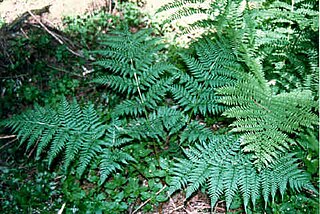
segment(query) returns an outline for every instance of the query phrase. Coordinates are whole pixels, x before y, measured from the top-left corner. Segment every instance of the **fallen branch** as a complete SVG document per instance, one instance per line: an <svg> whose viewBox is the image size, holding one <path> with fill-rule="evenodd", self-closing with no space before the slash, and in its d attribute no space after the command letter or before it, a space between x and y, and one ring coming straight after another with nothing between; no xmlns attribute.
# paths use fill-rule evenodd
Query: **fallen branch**
<svg viewBox="0 0 320 214"><path fill-rule="evenodd" d="M53 32L48 29L30 10L26 11L34 18L43 29L49 33L52 37L58 41L61 45L65 43ZM79 57L86 58L83 55L76 52L71 49L67 46L66 45L67 50L73 54Z"/></svg>
<svg viewBox="0 0 320 214"><path fill-rule="evenodd" d="M68 71L64 69L56 67L49 65L46 66L55 70L67 73L73 75L80 77L83 77L81 75L73 72Z"/></svg>
<svg viewBox="0 0 320 214"><path fill-rule="evenodd" d="M135 210L131 213L134 214L135 213L148 203L150 201L151 201L152 198L147 199L144 203L143 203ZM164 184L163 188L158 191L155 195L157 195L161 193L167 186L165 185Z"/></svg>
<svg viewBox="0 0 320 214"><path fill-rule="evenodd" d="M1 150L7 146L8 145L16 141L18 139L14 139L10 141L0 147L0 151Z"/></svg>
<svg viewBox="0 0 320 214"><path fill-rule="evenodd" d="M171 210L169 214L171 214L178 210L183 209L184 209L184 205L183 205L176 207L172 210Z"/></svg>
<svg viewBox="0 0 320 214"><path fill-rule="evenodd" d="M0 136L0 139L4 139L13 138L17 136L15 135L7 135L5 136Z"/></svg>

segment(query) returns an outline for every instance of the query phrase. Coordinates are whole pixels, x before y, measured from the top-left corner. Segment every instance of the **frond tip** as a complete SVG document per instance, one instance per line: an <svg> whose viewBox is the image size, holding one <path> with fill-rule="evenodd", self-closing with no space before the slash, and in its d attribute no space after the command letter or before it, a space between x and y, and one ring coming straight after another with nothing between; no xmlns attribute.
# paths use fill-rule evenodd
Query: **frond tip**
<svg viewBox="0 0 320 214"><path fill-rule="evenodd" d="M178 159L172 170L172 176L173 176L169 190L171 194L180 188L187 187L187 197L189 197L203 185L208 182L208 190L211 200L211 205L214 206L220 197L225 196L227 209L229 209L234 197L239 192L242 196L245 209L248 207L250 200L254 206L258 198L263 196L266 206L269 201L271 194L272 202L278 191L282 196L289 187L293 190L300 191L304 188L314 191L314 188L310 182L306 173L298 168L298 159L294 157L294 154L288 154L279 158L279 160L275 162L260 172L257 172L249 157L241 152L239 139L235 136L217 136L208 143L202 142L184 151L188 159Z"/></svg>
<svg viewBox="0 0 320 214"><path fill-rule="evenodd" d="M117 147L129 141L130 139L120 137L121 131L119 122L115 121L107 125L103 124L102 120L93 105L89 105L82 109L75 100L70 104L64 96L57 108L48 107L43 107L36 105L34 109L15 116L5 122L5 125L11 128L17 135L20 140L20 144L27 143L27 149L33 147L37 147L36 157L38 158L44 153L49 149L47 153L50 166L57 157L63 154L64 166L66 172L71 165L76 167L77 173L79 177L88 169L91 162L96 159L101 160L104 172L108 167L105 163L110 163L109 172L113 172L117 169L121 169L121 164L134 159L126 153L121 153L117 152ZM102 173L101 179L103 180L111 173ZM116 156L121 158L115 160Z"/></svg>

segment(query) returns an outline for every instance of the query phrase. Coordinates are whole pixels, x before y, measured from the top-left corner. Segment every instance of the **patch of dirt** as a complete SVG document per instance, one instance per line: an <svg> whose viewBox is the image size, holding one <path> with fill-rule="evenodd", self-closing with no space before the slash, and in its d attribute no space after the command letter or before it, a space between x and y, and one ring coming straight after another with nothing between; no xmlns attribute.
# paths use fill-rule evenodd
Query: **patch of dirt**
<svg viewBox="0 0 320 214"><path fill-rule="evenodd" d="M65 16L75 16L101 9L102 7L106 7L111 0L3 0L0 4L0 19L2 19L7 23L11 22L29 10L41 9L46 6L51 5L49 9L49 13L44 16L45 20L60 28L62 25L62 18Z"/></svg>

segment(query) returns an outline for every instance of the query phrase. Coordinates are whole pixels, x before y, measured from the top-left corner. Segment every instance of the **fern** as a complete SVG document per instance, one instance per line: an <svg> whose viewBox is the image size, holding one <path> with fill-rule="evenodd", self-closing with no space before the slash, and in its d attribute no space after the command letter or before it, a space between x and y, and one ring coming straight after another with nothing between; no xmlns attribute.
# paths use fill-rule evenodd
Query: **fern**
<svg viewBox="0 0 320 214"><path fill-rule="evenodd" d="M171 11L171 15L167 17L166 22L179 22L179 20L194 20L193 22L183 26L178 32L178 37L182 37L195 38L191 32L201 32L199 36L213 32L220 36L226 36L237 45L234 46L241 49L242 43L247 44L244 48L253 58L260 58L263 65L263 71L267 74L266 79L272 82L277 81L274 90L288 92L292 89L311 89L316 97L318 97L318 80L319 75L318 50L318 6L317 1L306 1L302 0L289 2L280 0L267 2L265 1L232 1L224 0L216 1L194 0L186 1L174 1L158 9L160 14L165 11ZM195 20L191 17L202 17ZM315 81L309 81L313 79L314 77Z"/></svg>
<svg viewBox="0 0 320 214"><path fill-rule="evenodd" d="M186 125L188 118L183 114L179 111L166 107L159 107L157 110L150 113L147 118L143 118L132 120L129 124L127 128L127 134L131 137L138 140L145 139L156 139L160 142L161 140L165 140L169 136L179 133L182 128Z"/></svg>
<svg viewBox="0 0 320 214"><path fill-rule="evenodd" d="M181 71L175 75L177 83L170 88L174 98L183 109L184 112L190 112L190 114L198 115L199 114L206 116L219 114L225 110L225 106L218 103L219 96L217 96L215 92L216 88L227 85L231 85L236 82L237 69L241 68L237 62L235 57L230 49L228 49L227 45L222 45L222 42L217 41L215 44L209 40L205 39L199 42L195 47L198 59L186 54L180 54L181 57L187 65L189 71L188 73Z"/></svg>
<svg viewBox="0 0 320 214"><path fill-rule="evenodd" d="M236 43L226 42L227 39L238 38L247 32L235 29L229 33L228 37L212 40L205 39L199 41L196 45L196 53L200 56L198 60L189 56L182 56L191 73L179 73L179 83L173 86L172 92L179 105L183 107L186 112L190 111L195 114L209 115L223 111L225 116L237 119L231 126L234 127L233 131L243 133L242 140L243 151L253 153L254 162L259 170L276 160L281 154L289 149L292 134L300 131L306 127L310 127L317 122L317 118L314 112L317 106L311 92L307 90L300 91L296 91L289 93L274 94L271 87L267 82L261 60L263 58L253 58L251 51L255 49L250 41L252 35L248 35L244 40ZM219 106L219 101L223 104Z"/></svg>
<svg viewBox="0 0 320 214"><path fill-rule="evenodd" d="M37 147L36 157L39 159L42 153L47 153L50 166L54 160L63 154L64 169L67 173L69 166L73 166L77 169L77 174L80 178L86 170L90 167L90 163L97 159L101 161L101 183L103 183L110 173L117 169L121 169L121 164L134 160L131 156L123 152L119 152L118 147L130 141L131 138L119 137L123 131L119 121L114 121L106 126L102 121L101 117L91 104L82 109L75 99L71 104L64 97L57 108L47 107L42 107L36 104L34 109L15 116L5 121L5 125L13 130L17 135L20 140L20 145L26 143L29 150L32 147Z"/></svg>
<svg viewBox="0 0 320 214"><path fill-rule="evenodd" d="M185 141L186 142L189 144L199 141L203 141L212 140L214 137L215 136L213 132L203 124L199 123L200 122L193 120L195 121L191 121L185 128L180 135L180 142L182 145Z"/></svg>
<svg viewBox="0 0 320 214"><path fill-rule="evenodd" d="M162 47L158 40L150 37L151 30L142 30L134 34L127 31L114 32L113 35L108 36L102 43L105 46L103 50L93 51L102 58L98 60L93 64L100 66L111 74L104 74L94 79L93 82L109 86L113 90L119 93L119 96L124 96L128 98L118 105L113 112L114 117L129 115L137 116L143 114L148 110L154 110L158 105L162 103L167 91L173 80L170 74L177 69L157 56Z"/></svg>
<svg viewBox="0 0 320 214"><path fill-rule="evenodd" d="M296 191L300 191L304 188L314 191L314 187L311 184L306 173L299 169L297 160L292 153L282 156L275 162L260 172L257 172L249 157L241 152L239 137L231 136L216 136L213 140L208 143L207 142L199 143L194 146L184 150L187 159L179 159L174 165L172 172L173 176L169 190L170 193L187 186L187 197L189 197L203 185L208 181L208 190L211 200L211 205L214 206L219 198L225 196L226 203L228 210L235 194L240 193L243 197L243 202L246 210L249 205L250 199L254 206L262 194L266 206L269 201L269 196L273 199L278 191L282 196L289 187Z"/></svg>
<svg viewBox="0 0 320 214"><path fill-rule="evenodd" d="M288 92L293 89L304 88L308 88L315 92L318 90L317 84L305 84L305 79L319 76L318 61L318 25L316 24L318 19L318 3L315 1L293 1L289 3L285 1L272 1L272 2L254 10L250 15L252 20L256 20L257 25L252 23L255 30L254 37L255 37L254 48L259 51L255 53L255 57L260 57L264 67L264 71L268 80L276 80L275 90Z"/></svg>
<svg viewBox="0 0 320 214"><path fill-rule="evenodd" d="M224 115L237 119L232 125L233 131L243 133L242 141L243 151L254 153L254 158L258 168L260 169L277 159L282 152L287 151L291 140L289 136L293 133L297 133L305 127L310 127L318 121L317 117L312 110L317 107L314 101L310 91L299 91L274 95L269 87L265 83L264 87L260 87L258 82L253 75L247 74L234 86L228 86L218 89L220 95L223 95L221 100L224 104L233 106L225 111Z"/></svg>
<svg viewBox="0 0 320 214"><path fill-rule="evenodd" d="M179 29L177 36L177 40L186 40L185 36L193 38L197 38L204 34L209 32L213 32L217 30L217 26L219 26L220 19L226 10L228 4L228 0L219 0L215 1L205 0L188 0L184 1L173 1L163 6L157 11L160 15L164 12L172 10L172 13L171 13L165 17L164 23L170 23L174 25L175 28ZM175 22L178 24L173 24ZM179 23L182 22L182 24Z"/></svg>

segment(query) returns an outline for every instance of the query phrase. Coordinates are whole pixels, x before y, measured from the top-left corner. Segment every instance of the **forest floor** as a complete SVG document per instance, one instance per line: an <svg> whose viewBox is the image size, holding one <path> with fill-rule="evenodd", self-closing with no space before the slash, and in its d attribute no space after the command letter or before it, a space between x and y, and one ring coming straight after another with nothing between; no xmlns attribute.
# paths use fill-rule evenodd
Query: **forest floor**
<svg viewBox="0 0 320 214"><path fill-rule="evenodd" d="M74 16L97 10L106 5L106 0L62 0L64 1L58 0L5 0L0 3L0 18L4 20L5 22L9 23L11 22L29 10L33 10L40 9L46 6L51 5L49 9L49 13L45 15L45 19L56 25L60 26L62 22L62 18L65 16Z"/></svg>
<svg viewBox="0 0 320 214"><path fill-rule="evenodd" d="M108 8L108 0L57 0L4 0L0 2L0 21L2 20L6 23L12 23L23 14L29 11L33 11L38 10L50 5L48 13L41 14L41 21L44 23L49 24L53 27L59 28L63 27L62 20L64 16L75 16L95 11L104 7ZM190 214L203 213L210 213L210 203L208 198L200 192L194 195L190 200L186 200L184 194L182 193L175 194L172 198L155 209L154 213L164 213L181 214L186 213ZM153 13L162 4L168 2L168 0L158 0L156 1L147 1L147 5L144 5L144 10ZM225 213L225 209L224 204L218 202L214 210L217 213Z"/></svg>
<svg viewBox="0 0 320 214"><path fill-rule="evenodd" d="M61 27L63 16L75 16L90 12L101 9L103 7L108 7L110 0L62 0L64 1L58 0L0 0L0 21L2 18L7 24L11 22L29 10L33 10L42 8L46 6L51 5L49 9L49 13L44 16L46 20L55 25ZM171 0L146 0L143 9L150 13L154 13L154 11L162 5L170 1Z"/></svg>

